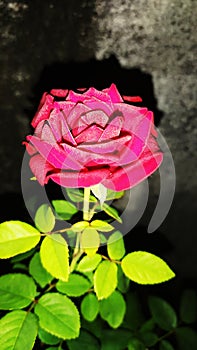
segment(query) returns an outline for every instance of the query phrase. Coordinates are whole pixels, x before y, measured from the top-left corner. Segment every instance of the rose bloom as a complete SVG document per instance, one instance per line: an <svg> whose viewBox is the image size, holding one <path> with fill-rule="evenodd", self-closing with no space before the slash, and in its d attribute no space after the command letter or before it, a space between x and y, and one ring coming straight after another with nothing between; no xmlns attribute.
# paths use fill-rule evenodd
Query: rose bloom
<svg viewBox="0 0 197 350"><path fill-rule="evenodd" d="M35 129L33 136L27 136L26 149L30 156L30 167L38 182L44 186L50 179L64 187L89 187L101 183L107 188L117 191L126 190L138 184L154 172L160 166L163 157L156 140L157 134L153 122L153 113L146 108L138 107L125 103L113 83L109 88L99 91L92 87L88 89L78 89L78 91L54 89L48 93L44 93L37 112L31 124ZM125 101L138 101L138 98L125 97Z"/></svg>

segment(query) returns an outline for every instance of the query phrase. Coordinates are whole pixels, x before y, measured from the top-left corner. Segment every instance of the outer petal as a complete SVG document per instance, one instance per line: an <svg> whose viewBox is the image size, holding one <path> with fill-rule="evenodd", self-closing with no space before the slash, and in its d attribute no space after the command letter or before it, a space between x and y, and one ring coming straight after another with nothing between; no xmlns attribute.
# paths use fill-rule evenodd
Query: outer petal
<svg viewBox="0 0 197 350"><path fill-rule="evenodd" d="M29 139L29 140L41 155L44 159L54 167L58 169L67 169L80 170L81 168L81 164L80 164L74 159L73 158L69 150L67 150L63 151L58 145L55 146L48 143L44 141L42 141L35 136L31 136L27 138Z"/></svg>
<svg viewBox="0 0 197 350"><path fill-rule="evenodd" d="M53 89L50 91L50 95L51 93L52 95L57 97L61 97L65 98L66 97L68 93L68 89L65 90L61 89Z"/></svg>
<svg viewBox="0 0 197 350"><path fill-rule="evenodd" d="M78 172L64 171L50 175L49 174L49 178L60 185L64 187L72 187L76 188L83 187L89 187L95 185L99 183L108 176L109 176L109 169L102 168L100 169L96 169Z"/></svg>
<svg viewBox="0 0 197 350"><path fill-rule="evenodd" d="M50 95L45 93L42 98L41 103L38 110L33 119L31 123L34 128L37 126L40 121L48 119L51 111L53 107L53 103L54 99L53 96ZM43 99L44 101L42 105L42 103Z"/></svg>
<svg viewBox="0 0 197 350"><path fill-rule="evenodd" d="M46 176L48 172L54 170L54 167L45 160L41 155L37 154L38 155L34 155L30 160L30 163L29 163L31 170L40 184L43 186L48 182L48 180Z"/></svg>
<svg viewBox="0 0 197 350"><path fill-rule="evenodd" d="M104 92L105 91L100 91L92 87L90 88L82 95L89 99L93 98L92 97L96 98L95 97L99 100L105 102L111 101L111 99L108 93Z"/></svg>
<svg viewBox="0 0 197 350"><path fill-rule="evenodd" d="M37 151L33 145L32 145L28 142L25 141L21 143L26 146L26 149L29 155L31 156L37 153Z"/></svg>
<svg viewBox="0 0 197 350"><path fill-rule="evenodd" d="M146 156L142 157L135 162L121 168L121 167L116 168L110 176L101 183L108 188L116 191L120 191L128 189L133 187L144 180L154 172L159 167L161 163L164 155L160 152L153 154L149 151L147 151Z"/></svg>
<svg viewBox="0 0 197 350"><path fill-rule="evenodd" d="M113 82L110 87L107 89L102 90L107 93L108 93L108 94L110 97L112 102L114 103L123 102L123 100L115 84Z"/></svg>

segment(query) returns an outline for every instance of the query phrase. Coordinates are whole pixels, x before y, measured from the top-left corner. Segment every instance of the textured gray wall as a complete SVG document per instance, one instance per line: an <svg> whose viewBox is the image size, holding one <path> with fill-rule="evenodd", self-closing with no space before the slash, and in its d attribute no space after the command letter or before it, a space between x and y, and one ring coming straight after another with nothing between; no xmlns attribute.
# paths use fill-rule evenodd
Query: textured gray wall
<svg viewBox="0 0 197 350"><path fill-rule="evenodd" d="M177 194L169 215L161 229L174 245L173 255L168 258L177 264L177 269L182 271L182 275L192 277L197 274L196 253L195 211L194 192L196 188L196 138L197 134L196 117L196 61L197 51L195 26L197 11L197 2L193 0L97 0L93 1L81 0L50 0L40 1L14 0L16 1L0 0L0 163L0 193L15 192L20 193L20 166L24 150L20 143L30 130L29 121L45 87L59 87L58 82L65 87L76 87L77 82L83 84L88 75L87 83L97 81L97 85L103 87L113 76L113 70L123 92L130 91L137 94L140 81L144 82L143 91L149 93L152 88L158 114L162 114L159 127L170 147L175 163L177 175ZM158 178L154 177L155 181L151 182L153 193L151 201L155 202L158 191ZM185 252L190 252L190 259L185 258ZM91 65L87 62L91 59L95 59ZM85 63L77 66L72 62ZM9 211L11 201L7 207Z"/></svg>

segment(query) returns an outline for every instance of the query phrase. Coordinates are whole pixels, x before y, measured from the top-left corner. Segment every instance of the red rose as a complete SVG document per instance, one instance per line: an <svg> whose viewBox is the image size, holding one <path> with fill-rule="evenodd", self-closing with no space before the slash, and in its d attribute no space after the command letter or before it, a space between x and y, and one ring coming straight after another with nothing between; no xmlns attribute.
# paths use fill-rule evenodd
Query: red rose
<svg viewBox="0 0 197 350"><path fill-rule="evenodd" d="M79 89L77 93L70 90L54 90L44 94L37 112L32 122L35 131L33 136L27 136L26 149L31 156L30 165L32 171L41 185L46 184L49 179L65 187L88 187L101 183L108 188L118 191L128 189L145 179L159 167L162 161L162 154L158 146L156 139L157 134L153 124L153 113L145 108L137 107L124 103L115 85L113 83L109 88L99 91L92 87L87 90ZM133 100L129 97L124 97L128 102Z"/></svg>

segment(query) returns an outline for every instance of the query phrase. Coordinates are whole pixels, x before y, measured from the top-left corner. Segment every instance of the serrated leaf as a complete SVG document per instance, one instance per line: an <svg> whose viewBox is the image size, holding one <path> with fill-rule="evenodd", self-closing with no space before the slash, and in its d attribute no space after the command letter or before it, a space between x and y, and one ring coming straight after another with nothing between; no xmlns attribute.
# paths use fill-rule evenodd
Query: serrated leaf
<svg viewBox="0 0 197 350"><path fill-rule="evenodd" d="M56 293L47 293L41 297L35 307L35 312L39 319L40 327L46 331L60 338L65 339L71 339L75 338L79 336L80 323L79 314L77 309L75 305L67 296Z"/></svg>
<svg viewBox="0 0 197 350"><path fill-rule="evenodd" d="M105 202L107 195L107 188L103 185L100 183L91 187L91 190L96 198L100 201L101 205Z"/></svg>
<svg viewBox="0 0 197 350"><path fill-rule="evenodd" d="M155 322L156 323L163 329L167 331L174 329L177 325L177 317L175 311L170 304L166 301L159 297L154 296L150 296L148 302L149 308Z"/></svg>
<svg viewBox="0 0 197 350"><path fill-rule="evenodd" d="M197 294L195 290L188 289L184 291L181 298L180 309L180 317L182 321L188 324L193 323L197 320Z"/></svg>
<svg viewBox="0 0 197 350"><path fill-rule="evenodd" d="M162 259L150 253L141 251L136 251L125 256L121 264L123 271L128 278L137 283L142 284L155 284L163 282L168 280L174 277L175 275L174 273Z"/></svg>
<svg viewBox="0 0 197 350"><path fill-rule="evenodd" d="M94 271L100 262L101 262L102 258L100 254L95 254L95 255L91 257L87 256L84 256L80 261L78 264L77 269L77 271L84 272L89 272Z"/></svg>
<svg viewBox="0 0 197 350"><path fill-rule="evenodd" d="M98 314L99 310L99 303L97 297L92 293L88 293L83 299L81 305L81 313L86 320L90 322L93 322L96 318Z"/></svg>
<svg viewBox="0 0 197 350"><path fill-rule="evenodd" d="M109 206L108 204L104 203L102 206L102 210L103 210L110 216L116 220L120 223L122 223L122 220L119 215L117 210L114 208Z"/></svg>
<svg viewBox="0 0 197 350"><path fill-rule="evenodd" d="M27 306L31 303L32 303L37 294L36 291L36 286L32 278L29 277L23 274L18 273L14 273L12 274L7 274L3 276L0 277L0 309L5 310L19 309Z"/></svg>
<svg viewBox="0 0 197 350"><path fill-rule="evenodd" d="M119 291L114 291L108 298L100 301L100 314L103 319L107 321L109 325L113 328L118 328L121 324L123 320L126 310L126 304L124 299L122 295Z"/></svg>
<svg viewBox="0 0 197 350"><path fill-rule="evenodd" d="M56 289L60 292L73 297L78 297L86 293L90 288L90 283L88 279L80 275L73 273L69 275L69 278L67 282L59 281L58 281L56 285Z"/></svg>
<svg viewBox="0 0 197 350"><path fill-rule="evenodd" d="M94 274L94 288L98 299L100 300L106 298L107 298L112 294L115 289L117 285L117 265L113 262L106 260L100 263L97 269Z"/></svg>
<svg viewBox="0 0 197 350"><path fill-rule="evenodd" d="M44 204L40 206L36 212L34 221L36 226L40 231L45 233L50 232L52 231L55 225L55 217L51 208L48 204Z"/></svg>
<svg viewBox="0 0 197 350"><path fill-rule="evenodd" d="M0 321L0 349L3 350L20 350L18 349L32 350L33 348L37 333L37 321L36 316L31 313L20 310L16 310L18 311L13 311L5 315Z"/></svg>
<svg viewBox="0 0 197 350"><path fill-rule="evenodd" d="M9 258L21 253L23 253L31 249L37 245L41 238L40 232L30 225L20 221L7 221L0 224L0 258L4 259L5 258Z"/></svg>
<svg viewBox="0 0 197 350"><path fill-rule="evenodd" d="M81 349L92 350L100 350L100 346L96 337L92 334L82 329L78 338L76 339L67 341L68 349L71 350L77 350Z"/></svg>
<svg viewBox="0 0 197 350"><path fill-rule="evenodd" d="M131 336L131 332L127 330L119 328L120 329L112 330L105 330L105 328L102 332L101 342L102 346L101 349L104 350L125 350L127 347L128 342Z"/></svg>
<svg viewBox="0 0 197 350"><path fill-rule="evenodd" d="M128 350L146 350L146 348L144 344L138 339L134 337L132 337L129 341L128 346Z"/></svg>
<svg viewBox="0 0 197 350"><path fill-rule="evenodd" d="M47 271L43 266L41 262L40 255L40 253L36 253L32 258L29 265L29 272L38 284L43 288L53 280L53 276L47 272Z"/></svg>
<svg viewBox="0 0 197 350"><path fill-rule="evenodd" d="M44 329L40 328L39 328L38 332L38 336L40 340L44 343L48 345L55 345L59 343L62 339L55 336L45 331Z"/></svg>
<svg viewBox="0 0 197 350"><path fill-rule="evenodd" d="M117 286L118 290L122 293L126 293L127 292L129 287L130 281L123 273L122 269L120 265L118 265L118 282Z"/></svg>
<svg viewBox="0 0 197 350"><path fill-rule="evenodd" d="M174 348L169 341L165 340L162 340L160 343L159 350L174 350Z"/></svg>
<svg viewBox="0 0 197 350"><path fill-rule="evenodd" d="M72 225L71 230L75 232L82 232L85 228L89 227L89 222L85 221L80 221Z"/></svg>
<svg viewBox="0 0 197 350"><path fill-rule="evenodd" d="M67 281L69 276L69 254L67 242L65 240L61 235L57 234L51 234L44 238L43 242L42 242L40 250L40 254L41 262L44 268L54 277L63 281Z"/></svg>
<svg viewBox="0 0 197 350"><path fill-rule="evenodd" d="M98 249L100 244L100 240L99 233L94 229L87 227L83 232L81 236L80 246L83 251L90 257L93 257L96 253Z"/></svg>
<svg viewBox="0 0 197 350"><path fill-rule="evenodd" d="M125 254L125 249L124 242L122 236L122 235L118 230L111 235L110 236L107 242L107 248L108 254L110 258L110 259L115 260L120 260Z"/></svg>
<svg viewBox="0 0 197 350"><path fill-rule="evenodd" d="M53 200L52 203L55 210L55 211L61 219L65 220L69 220L78 210L75 205L67 201L63 200Z"/></svg>
<svg viewBox="0 0 197 350"><path fill-rule="evenodd" d="M123 197L124 193L124 191L120 191L118 192L108 189L107 190L107 195L106 199L107 201L112 200L119 199Z"/></svg>
<svg viewBox="0 0 197 350"><path fill-rule="evenodd" d="M71 188L66 188L66 191L69 198L74 202L83 202L84 200L84 194L83 190ZM97 202L97 200L94 196L90 195L89 198L89 202Z"/></svg>
<svg viewBox="0 0 197 350"><path fill-rule="evenodd" d="M188 327L181 327L176 329L176 336L179 350L184 350L188 349L189 350L196 350L197 348L197 332L192 329Z"/></svg>
<svg viewBox="0 0 197 350"><path fill-rule="evenodd" d="M114 228L113 226L102 220L95 220L90 223L90 227L91 227L99 231L104 232L109 232L113 230Z"/></svg>

